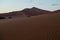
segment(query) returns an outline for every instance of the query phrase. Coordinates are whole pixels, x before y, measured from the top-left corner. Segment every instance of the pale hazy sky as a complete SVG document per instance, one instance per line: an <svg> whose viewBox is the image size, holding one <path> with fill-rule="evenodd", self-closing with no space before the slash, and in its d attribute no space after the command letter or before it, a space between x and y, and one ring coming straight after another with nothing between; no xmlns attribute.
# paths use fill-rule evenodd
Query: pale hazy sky
<svg viewBox="0 0 60 40"><path fill-rule="evenodd" d="M41 9L48 10L53 10L60 9L60 0L0 0L0 13L5 12L13 11L20 10L24 9L25 8L37 7Z"/></svg>

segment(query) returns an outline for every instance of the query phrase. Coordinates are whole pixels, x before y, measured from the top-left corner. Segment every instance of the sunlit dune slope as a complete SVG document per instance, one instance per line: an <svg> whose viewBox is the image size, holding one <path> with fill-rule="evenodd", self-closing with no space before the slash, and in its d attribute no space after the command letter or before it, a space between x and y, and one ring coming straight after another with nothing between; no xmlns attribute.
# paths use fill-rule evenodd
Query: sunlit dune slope
<svg viewBox="0 0 60 40"><path fill-rule="evenodd" d="M12 19L8 19L0 20L0 39L3 40L60 40L60 14L46 14L48 15L35 16L29 18L29 17L21 19L20 18Z"/></svg>

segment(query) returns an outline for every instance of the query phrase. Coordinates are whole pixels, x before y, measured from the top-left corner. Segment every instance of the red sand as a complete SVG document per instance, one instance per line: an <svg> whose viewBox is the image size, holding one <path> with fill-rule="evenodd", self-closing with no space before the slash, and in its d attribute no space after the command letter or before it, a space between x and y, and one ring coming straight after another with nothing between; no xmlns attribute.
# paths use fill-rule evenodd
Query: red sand
<svg viewBox="0 0 60 40"><path fill-rule="evenodd" d="M29 18L21 19L10 19L0 20L0 40L60 40L60 14L54 14L56 15L51 15L45 16L47 15L33 17Z"/></svg>

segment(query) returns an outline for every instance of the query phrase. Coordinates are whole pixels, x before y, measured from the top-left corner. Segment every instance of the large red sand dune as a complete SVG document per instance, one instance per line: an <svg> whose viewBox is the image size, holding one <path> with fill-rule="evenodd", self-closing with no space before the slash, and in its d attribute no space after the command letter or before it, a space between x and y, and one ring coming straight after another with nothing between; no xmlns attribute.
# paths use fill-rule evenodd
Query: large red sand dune
<svg viewBox="0 0 60 40"><path fill-rule="evenodd" d="M32 16L34 17L19 19L21 18L12 19L8 19L0 20L0 40L60 40L60 14L49 14L47 15L35 16L36 17Z"/></svg>

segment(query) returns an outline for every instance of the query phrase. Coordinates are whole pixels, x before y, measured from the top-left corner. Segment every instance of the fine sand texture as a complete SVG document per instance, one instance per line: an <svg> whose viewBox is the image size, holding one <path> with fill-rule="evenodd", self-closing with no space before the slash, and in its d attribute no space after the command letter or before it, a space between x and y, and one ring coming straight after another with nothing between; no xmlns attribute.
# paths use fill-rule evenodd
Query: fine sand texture
<svg viewBox="0 0 60 40"><path fill-rule="evenodd" d="M8 19L1 19L0 22L0 40L60 40L60 14L46 14L48 15L43 15L30 17L19 19L21 18Z"/></svg>

